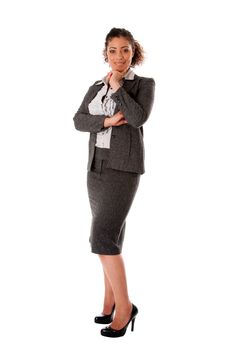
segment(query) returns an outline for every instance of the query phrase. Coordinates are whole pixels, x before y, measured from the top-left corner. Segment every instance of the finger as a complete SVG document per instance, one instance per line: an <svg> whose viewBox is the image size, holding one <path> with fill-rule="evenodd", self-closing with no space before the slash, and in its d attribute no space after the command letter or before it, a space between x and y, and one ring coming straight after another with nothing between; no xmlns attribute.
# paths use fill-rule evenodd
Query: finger
<svg viewBox="0 0 233 350"><path fill-rule="evenodd" d="M122 125L127 124L129 123L125 120L122 120L118 122L115 126L119 126Z"/></svg>
<svg viewBox="0 0 233 350"><path fill-rule="evenodd" d="M117 122L123 119L125 117L122 115L118 115L116 118L116 120Z"/></svg>
<svg viewBox="0 0 233 350"><path fill-rule="evenodd" d="M117 115L121 116L122 118L123 114L120 110L118 113L117 111Z"/></svg>

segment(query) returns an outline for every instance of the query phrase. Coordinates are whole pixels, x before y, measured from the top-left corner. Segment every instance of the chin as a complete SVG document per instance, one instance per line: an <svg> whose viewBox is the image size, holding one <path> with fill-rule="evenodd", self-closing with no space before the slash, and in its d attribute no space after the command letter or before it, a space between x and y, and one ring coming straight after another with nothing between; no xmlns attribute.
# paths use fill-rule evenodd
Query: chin
<svg viewBox="0 0 233 350"><path fill-rule="evenodd" d="M122 72L126 70L126 67L116 67L115 70L119 72Z"/></svg>

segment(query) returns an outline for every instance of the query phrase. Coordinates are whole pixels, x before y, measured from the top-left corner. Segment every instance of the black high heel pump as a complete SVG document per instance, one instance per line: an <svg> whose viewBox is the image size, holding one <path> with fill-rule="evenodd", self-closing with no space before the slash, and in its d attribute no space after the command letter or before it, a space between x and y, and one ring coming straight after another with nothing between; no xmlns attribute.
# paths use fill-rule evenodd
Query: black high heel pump
<svg viewBox="0 0 233 350"><path fill-rule="evenodd" d="M114 310L115 310L115 306L114 304L112 310L111 314L107 315L102 315L104 314L95 317L94 322L100 324L108 324L112 322L113 318Z"/></svg>
<svg viewBox="0 0 233 350"><path fill-rule="evenodd" d="M120 337L125 335L127 328L131 321L131 331L134 331L134 324L137 313L138 315L138 310L136 306L133 303L133 306L130 319L129 320L125 326L119 330L116 330L110 327L111 326L101 329L101 334L102 336L111 337Z"/></svg>

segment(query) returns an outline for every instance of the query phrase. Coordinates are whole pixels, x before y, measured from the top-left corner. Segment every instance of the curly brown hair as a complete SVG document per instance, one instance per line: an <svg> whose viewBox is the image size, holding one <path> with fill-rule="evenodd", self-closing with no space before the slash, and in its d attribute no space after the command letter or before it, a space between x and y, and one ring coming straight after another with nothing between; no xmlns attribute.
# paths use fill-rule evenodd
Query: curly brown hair
<svg viewBox="0 0 233 350"><path fill-rule="evenodd" d="M105 47L103 51L104 59L106 63L108 61L107 56L107 48L110 41L115 37L123 37L127 39L130 43L132 47L134 53L131 64L131 67L134 67L143 63L145 57L144 55L144 51L142 47L137 40L136 41L131 33L131 32L123 28L117 28L113 27L107 35L105 39Z"/></svg>

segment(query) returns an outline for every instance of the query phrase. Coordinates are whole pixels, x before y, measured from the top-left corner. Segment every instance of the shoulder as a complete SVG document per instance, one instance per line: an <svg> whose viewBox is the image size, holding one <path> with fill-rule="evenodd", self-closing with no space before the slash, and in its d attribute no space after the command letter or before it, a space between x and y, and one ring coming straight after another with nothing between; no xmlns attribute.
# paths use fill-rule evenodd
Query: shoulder
<svg viewBox="0 0 233 350"><path fill-rule="evenodd" d="M98 80L96 81L90 85L89 86L87 93L87 94L91 94L94 91L98 91L104 86L104 82L103 84L102 80Z"/></svg>
<svg viewBox="0 0 233 350"><path fill-rule="evenodd" d="M135 74L134 79L143 84L155 85L155 81L154 78L150 77L138 76L140 75Z"/></svg>
<svg viewBox="0 0 233 350"><path fill-rule="evenodd" d="M101 89L104 85L104 84L102 80L98 80L93 83L93 84L89 86L89 91L97 91Z"/></svg>
<svg viewBox="0 0 233 350"><path fill-rule="evenodd" d="M137 90L140 91L141 94L146 95L153 95L155 90L155 82L154 78L150 77L146 77L135 75L135 80L137 83Z"/></svg>
<svg viewBox="0 0 233 350"><path fill-rule="evenodd" d="M103 81L101 80L96 80L92 85L92 86L99 85L104 85Z"/></svg>

